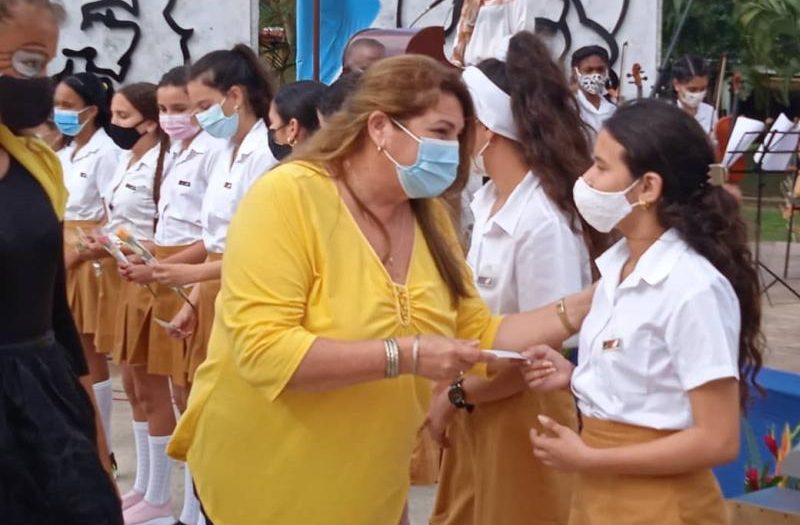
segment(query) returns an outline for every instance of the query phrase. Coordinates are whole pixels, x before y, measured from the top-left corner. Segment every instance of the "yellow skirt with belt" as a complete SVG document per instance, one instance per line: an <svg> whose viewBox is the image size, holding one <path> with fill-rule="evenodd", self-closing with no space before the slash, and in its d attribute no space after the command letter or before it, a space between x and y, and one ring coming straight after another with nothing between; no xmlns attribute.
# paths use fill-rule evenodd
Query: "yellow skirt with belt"
<svg viewBox="0 0 800 525"><path fill-rule="evenodd" d="M172 337L165 328L158 324L156 320L170 322L185 304L185 300L172 288L155 283L150 285L156 294L152 302L151 319L149 331L149 352L157 354L162 358L170 358L171 377L174 383L182 386L186 384L186 365L192 338L180 339ZM168 247L156 246L154 255L159 260L163 260L184 250L189 246L182 246ZM184 291L188 298L189 288Z"/></svg>
<svg viewBox="0 0 800 525"><path fill-rule="evenodd" d="M101 267L96 314L95 347L98 352L112 354L115 341L117 312L121 302L122 282L116 262L112 257L107 257L100 260Z"/></svg>
<svg viewBox="0 0 800 525"><path fill-rule="evenodd" d="M434 516L430 523L437 525L477 525L492 524L515 525L546 525L565 524L568 520L574 480L574 475L558 472L546 466L533 456L529 435L530 428L541 430L537 415L545 415L570 428L577 429L577 413L572 395L568 392L539 393L524 391L506 399L480 405L470 414L459 410L459 424L451 425L449 433L451 447L444 455L440 477L440 485Z"/></svg>
<svg viewBox="0 0 800 525"><path fill-rule="evenodd" d="M221 287L221 280L199 282L199 296L196 306L197 324L189 350L186 366L188 381L191 382L197 369L205 360L207 353L207 346L209 341L215 313L215 301ZM217 262L222 260L223 253L209 253L206 262Z"/></svg>
<svg viewBox="0 0 800 525"><path fill-rule="evenodd" d="M727 511L719 486L712 472L706 469L689 473L670 476L640 476L593 473L582 473L577 476L569 524L574 525L720 525L728 523ZM649 442L673 433L585 417L582 436L587 445L598 448L607 448Z"/></svg>
<svg viewBox="0 0 800 525"><path fill-rule="evenodd" d="M67 270L66 280L67 296L69 306L79 333L84 334L95 334L97 327L97 314L99 290L99 277L96 273L95 268L91 262L82 262L74 268ZM91 232L99 223L95 221L65 221L64 226L64 245L65 253L76 251L79 240L77 231L79 227L87 232Z"/></svg>

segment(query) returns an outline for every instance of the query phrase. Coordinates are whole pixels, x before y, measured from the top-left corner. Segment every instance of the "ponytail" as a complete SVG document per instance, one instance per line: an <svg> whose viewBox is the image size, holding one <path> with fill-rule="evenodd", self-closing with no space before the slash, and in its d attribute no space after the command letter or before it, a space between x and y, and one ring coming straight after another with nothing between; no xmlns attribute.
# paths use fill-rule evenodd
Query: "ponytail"
<svg viewBox="0 0 800 525"><path fill-rule="evenodd" d="M237 84L245 90L249 107L257 117L269 124L269 108L274 95L274 89L270 74L259 58L251 48L243 44L238 44L230 50L220 50L209 53L201 58L191 69L191 80L200 79L205 85L224 93Z"/></svg>
<svg viewBox="0 0 800 525"><path fill-rule="evenodd" d="M747 230L736 199L722 187L714 186L708 180L709 165L714 162L714 153L704 131L694 119L673 105L658 101L644 99L622 106L603 126L625 149L625 163L636 179L649 172L659 173L663 181L662 197L658 204L659 220L663 226L677 230L692 249L704 257L731 283L739 302L741 321L738 364L740 373L741 406L745 409L752 387L761 390L755 379L762 365L762 353L765 343L761 328L761 304L759 279L747 239Z"/></svg>
<svg viewBox="0 0 800 525"><path fill-rule="evenodd" d="M547 196L570 221L576 231L581 224L585 242L592 258L598 257L607 246L606 237L584 223L574 203L572 191L575 182L591 165L591 155L584 123L581 118L579 107L558 64L552 59L548 48L539 38L529 31L521 31L511 38L505 63L495 59L484 60L478 66L490 80L510 96L520 145L530 168L538 177Z"/></svg>

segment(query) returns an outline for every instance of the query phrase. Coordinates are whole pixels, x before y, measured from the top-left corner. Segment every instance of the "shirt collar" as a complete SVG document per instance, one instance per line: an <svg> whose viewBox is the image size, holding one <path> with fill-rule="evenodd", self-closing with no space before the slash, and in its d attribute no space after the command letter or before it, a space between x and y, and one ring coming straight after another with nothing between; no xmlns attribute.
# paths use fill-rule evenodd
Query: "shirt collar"
<svg viewBox="0 0 800 525"><path fill-rule="evenodd" d="M600 96L600 104L599 108L595 107L588 99L582 90L578 89L577 95L576 95L580 105L590 112L600 115L605 115L614 110L616 106L607 100L604 96Z"/></svg>
<svg viewBox="0 0 800 525"><path fill-rule="evenodd" d="M242 162L248 158L253 153L262 149L268 151L268 130L264 120L259 118L255 124L246 135L238 151L235 162Z"/></svg>
<svg viewBox="0 0 800 525"><path fill-rule="evenodd" d="M507 235L513 235L519 222L525 207L534 191L541 185L538 178L529 171L513 191L504 205L487 223L497 224ZM491 181L476 191L471 207L475 216L487 217L496 199L496 185Z"/></svg>
<svg viewBox="0 0 800 525"><path fill-rule="evenodd" d="M132 165L128 171L138 171L144 168L155 169L157 164L161 145L157 144L148 151L133 165ZM127 153L128 159L133 155L129 150Z"/></svg>
<svg viewBox="0 0 800 525"><path fill-rule="evenodd" d="M633 271L620 286L620 288L633 288L643 281L652 286L656 286L670 275L680 257L688 250L688 246L675 229L669 229L643 254ZM609 297L613 297L613 291L617 288L622 268L629 256L629 250L626 242L623 238L603 254L595 261L607 287L606 291Z"/></svg>
<svg viewBox="0 0 800 525"><path fill-rule="evenodd" d="M95 132L87 143L75 154L74 161L80 160L90 155L97 153L105 144L111 140L103 129L101 128ZM76 147L73 141L72 148Z"/></svg>
<svg viewBox="0 0 800 525"><path fill-rule="evenodd" d="M171 144L170 153L176 160L185 152L187 160L197 155L201 155L209 151L214 140L218 140L220 139L215 139L205 131L201 131L192 141L186 151L184 152L182 148L182 141L175 141Z"/></svg>

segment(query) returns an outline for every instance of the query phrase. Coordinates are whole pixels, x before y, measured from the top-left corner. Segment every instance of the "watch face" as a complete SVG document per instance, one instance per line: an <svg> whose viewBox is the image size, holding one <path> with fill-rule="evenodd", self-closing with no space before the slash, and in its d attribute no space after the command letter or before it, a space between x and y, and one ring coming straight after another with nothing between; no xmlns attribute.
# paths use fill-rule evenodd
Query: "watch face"
<svg viewBox="0 0 800 525"><path fill-rule="evenodd" d="M459 385L451 385L448 395L450 402L457 407L462 407L466 405L466 401L463 388Z"/></svg>

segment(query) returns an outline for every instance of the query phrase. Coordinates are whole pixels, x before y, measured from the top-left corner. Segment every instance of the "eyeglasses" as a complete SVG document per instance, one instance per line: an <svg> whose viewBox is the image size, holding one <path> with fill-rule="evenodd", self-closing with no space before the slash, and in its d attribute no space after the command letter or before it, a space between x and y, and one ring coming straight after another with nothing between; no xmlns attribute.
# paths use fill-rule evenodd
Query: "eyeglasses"
<svg viewBox="0 0 800 525"><path fill-rule="evenodd" d="M0 52L0 63L10 62L12 68L21 76L27 78L33 78L41 76L45 73L49 58L45 53L23 49L20 49L13 52Z"/></svg>

